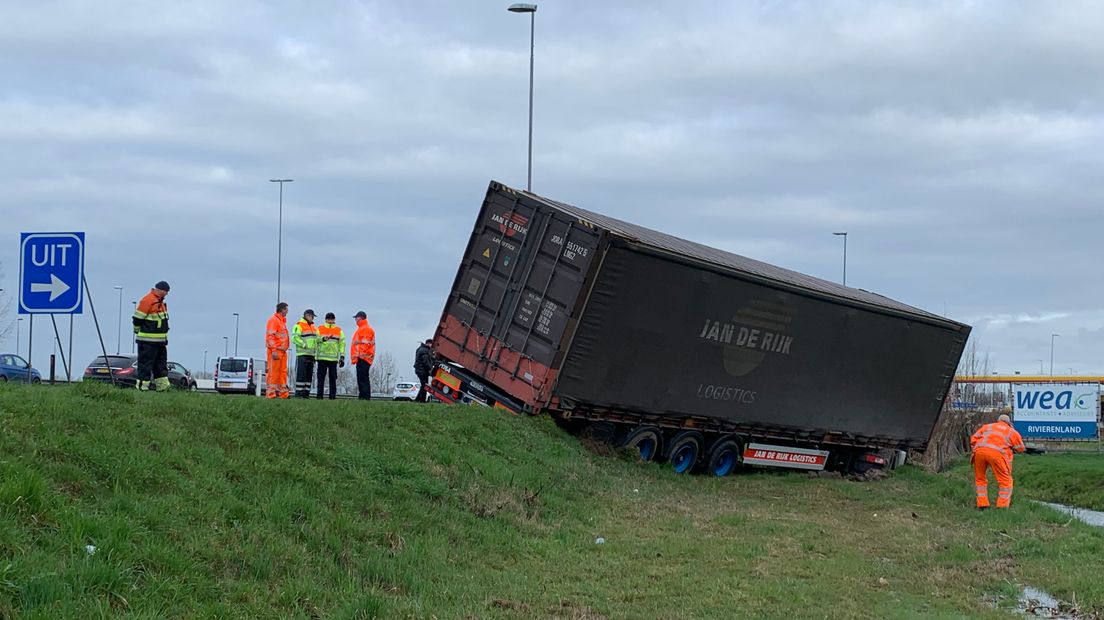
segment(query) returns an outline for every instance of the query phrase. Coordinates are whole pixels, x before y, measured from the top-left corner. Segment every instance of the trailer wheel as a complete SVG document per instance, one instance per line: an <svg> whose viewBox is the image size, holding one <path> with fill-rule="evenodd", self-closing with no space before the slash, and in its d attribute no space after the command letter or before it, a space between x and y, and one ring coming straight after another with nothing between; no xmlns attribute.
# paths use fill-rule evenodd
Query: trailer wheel
<svg viewBox="0 0 1104 620"><path fill-rule="evenodd" d="M638 451L640 461L647 463L655 461L660 453L662 445L662 440L659 430L654 427L646 426L642 426L636 428L630 432L620 446Z"/></svg>
<svg viewBox="0 0 1104 620"><path fill-rule="evenodd" d="M730 439L724 439L715 443L711 449L708 457L706 469L711 475L719 477L727 476L735 469L739 462L740 452L740 446L737 441Z"/></svg>
<svg viewBox="0 0 1104 620"><path fill-rule="evenodd" d="M696 464L702 451L702 438L699 432L693 431L685 431L676 435L672 441L668 453L668 459L675 473L680 474L689 472Z"/></svg>

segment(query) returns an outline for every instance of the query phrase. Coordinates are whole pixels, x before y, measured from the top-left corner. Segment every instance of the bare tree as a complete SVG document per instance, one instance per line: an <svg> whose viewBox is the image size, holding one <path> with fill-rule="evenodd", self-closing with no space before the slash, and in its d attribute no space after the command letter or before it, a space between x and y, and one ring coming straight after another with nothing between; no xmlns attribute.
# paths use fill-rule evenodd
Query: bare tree
<svg viewBox="0 0 1104 620"><path fill-rule="evenodd" d="M9 336L14 329L16 322L12 317L13 307L12 301L15 297L14 291L4 290L0 292L0 340L4 339ZM4 275L3 263L0 263L0 281L3 281Z"/></svg>
<svg viewBox="0 0 1104 620"><path fill-rule="evenodd" d="M974 338L967 343L956 374L975 377L992 375L994 362L990 351L979 352L979 345ZM994 404L995 392L993 384L979 384L954 382L951 393L955 395L955 400L978 404Z"/></svg>
<svg viewBox="0 0 1104 620"><path fill-rule="evenodd" d="M351 364L345 367L338 369L337 378L337 383L339 392L344 394L359 395L355 373L355 369Z"/></svg>
<svg viewBox="0 0 1104 620"><path fill-rule="evenodd" d="M390 394L393 390L397 378L398 380L394 356L388 352L382 352L376 356L375 360L371 368L370 374L373 391Z"/></svg>

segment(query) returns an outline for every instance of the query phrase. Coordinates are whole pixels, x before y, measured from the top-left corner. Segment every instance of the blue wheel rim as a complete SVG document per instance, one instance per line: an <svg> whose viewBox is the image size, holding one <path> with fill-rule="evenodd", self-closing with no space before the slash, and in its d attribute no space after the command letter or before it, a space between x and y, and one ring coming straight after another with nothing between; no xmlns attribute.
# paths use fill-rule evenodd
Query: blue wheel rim
<svg viewBox="0 0 1104 620"><path fill-rule="evenodd" d="M692 445L688 444L683 446L677 451L672 460L673 468L676 473L685 473L693 465L695 450Z"/></svg>
<svg viewBox="0 0 1104 620"><path fill-rule="evenodd" d="M653 459L656 448L656 441L652 438L647 438L640 441L637 445L639 452L640 459L643 461L648 462Z"/></svg>
<svg viewBox="0 0 1104 620"><path fill-rule="evenodd" d="M725 450L714 466L712 473L719 477L728 475L734 467L735 463L735 453L731 450Z"/></svg>

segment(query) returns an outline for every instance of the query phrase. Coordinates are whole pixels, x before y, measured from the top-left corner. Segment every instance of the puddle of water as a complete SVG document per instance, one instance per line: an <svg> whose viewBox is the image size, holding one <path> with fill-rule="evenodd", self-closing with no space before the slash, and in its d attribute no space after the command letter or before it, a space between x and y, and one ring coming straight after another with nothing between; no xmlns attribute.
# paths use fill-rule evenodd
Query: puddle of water
<svg viewBox="0 0 1104 620"><path fill-rule="evenodd" d="M1076 607L1063 602L1041 589L1025 585L1017 599L1017 605L1015 610L1019 616L1034 618L1045 618L1053 620L1083 620L1086 616L1081 616ZM1001 608L1001 597L997 596L986 600L988 604L995 608Z"/></svg>
<svg viewBox="0 0 1104 620"><path fill-rule="evenodd" d="M1104 512L1066 506L1061 504L1046 502L1036 502L1038 503L1069 515L1087 524L1099 527L1104 527Z"/></svg>
<svg viewBox="0 0 1104 620"><path fill-rule="evenodd" d="M1062 620L1077 620L1081 617L1077 612L1076 608L1064 603L1048 593L1035 587L1025 586L1017 600L1019 613L1024 616ZM1068 515L1093 526L1104 527L1104 512L1072 507L1050 502L1035 502Z"/></svg>
<svg viewBox="0 0 1104 620"><path fill-rule="evenodd" d="M1024 588L1018 600L1019 610L1026 615L1056 619L1074 619L1074 616L1062 614L1060 601L1048 593L1033 587L1028 586Z"/></svg>

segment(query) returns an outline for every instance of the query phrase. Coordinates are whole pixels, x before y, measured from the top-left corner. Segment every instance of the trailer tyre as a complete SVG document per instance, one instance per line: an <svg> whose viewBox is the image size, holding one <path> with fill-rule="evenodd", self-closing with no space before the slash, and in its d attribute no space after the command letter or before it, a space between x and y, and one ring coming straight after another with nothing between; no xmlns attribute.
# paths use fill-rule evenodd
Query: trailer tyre
<svg viewBox="0 0 1104 620"><path fill-rule="evenodd" d="M718 477L726 476L732 472L739 463L740 451L740 444L734 440L729 439L716 442L710 451L706 467L706 471L712 475Z"/></svg>
<svg viewBox="0 0 1104 620"><path fill-rule="evenodd" d="M693 431L684 431L675 436L671 443L668 453L668 459L675 473L679 474L688 473L696 464L702 452L702 438L699 432Z"/></svg>
<svg viewBox="0 0 1104 620"><path fill-rule="evenodd" d="M621 446L625 448L637 451L641 462L649 463L655 461L661 452L662 443L661 434L657 428L648 426L641 426L631 431L622 443Z"/></svg>

